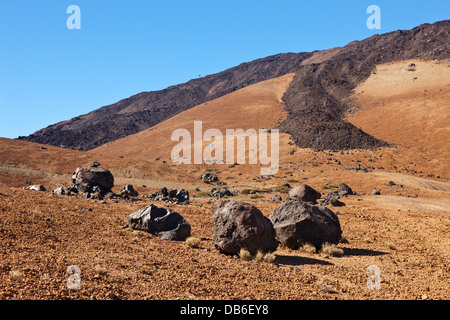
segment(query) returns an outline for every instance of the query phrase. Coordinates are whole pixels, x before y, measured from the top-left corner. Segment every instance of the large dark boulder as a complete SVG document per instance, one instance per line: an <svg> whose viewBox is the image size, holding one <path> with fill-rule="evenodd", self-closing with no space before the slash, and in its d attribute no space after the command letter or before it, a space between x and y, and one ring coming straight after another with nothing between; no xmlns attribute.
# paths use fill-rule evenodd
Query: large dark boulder
<svg viewBox="0 0 450 320"><path fill-rule="evenodd" d="M292 249L297 249L306 243L310 243L318 249L325 243L338 244L341 238L342 232L339 221L336 215L329 209L319 205L315 205L299 200L290 200L283 203L270 214L269 218L272 222L277 235L280 242Z"/></svg>
<svg viewBox="0 0 450 320"><path fill-rule="evenodd" d="M306 202L317 203L317 199L321 198L321 193L317 191L308 185L304 184L302 184L291 189L286 200L301 200Z"/></svg>
<svg viewBox="0 0 450 320"><path fill-rule="evenodd" d="M263 215L258 208L251 204L239 201L224 201L213 206L212 211L214 223L214 227L213 240L214 246L224 253L231 254L238 254L242 247L254 255L257 251L270 252L276 250L278 243L275 237L275 231L269 219Z"/></svg>
<svg viewBox="0 0 450 320"><path fill-rule="evenodd" d="M132 229L145 231L155 235L159 238L167 240L172 240L183 241L190 236L191 230L191 225L178 213L168 208L160 208L154 205L151 205L143 209L137 210L128 217L128 222L127 226Z"/></svg>
<svg viewBox="0 0 450 320"><path fill-rule="evenodd" d="M72 177L72 182L78 191L83 193L87 192L98 191L98 187L103 193L110 192L114 185L114 178L112 174L109 170L99 167L92 167L87 167L77 168Z"/></svg>

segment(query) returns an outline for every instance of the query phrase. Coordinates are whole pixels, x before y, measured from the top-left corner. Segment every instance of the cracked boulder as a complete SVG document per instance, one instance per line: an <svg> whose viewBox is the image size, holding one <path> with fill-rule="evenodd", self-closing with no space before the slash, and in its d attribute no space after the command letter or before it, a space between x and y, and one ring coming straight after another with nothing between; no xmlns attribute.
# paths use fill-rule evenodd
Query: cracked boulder
<svg viewBox="0 0 450 320"><path fill-rule="evenodd" d="M191 230L191 225L178 213L168 208L161 208L154 205L151 205L147 207L136 211L129 216L127 226L130 228L137 230L145 231L157 236L159 239L170 240L183 241L190 236Z"/></svg>

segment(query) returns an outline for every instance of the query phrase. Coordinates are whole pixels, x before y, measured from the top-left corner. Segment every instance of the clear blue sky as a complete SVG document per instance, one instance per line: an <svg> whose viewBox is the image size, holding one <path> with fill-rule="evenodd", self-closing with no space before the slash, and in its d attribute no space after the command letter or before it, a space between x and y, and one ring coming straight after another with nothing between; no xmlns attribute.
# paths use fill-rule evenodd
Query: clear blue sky
<svg viewBox="0 0 450 320"><path fill-rule="evenodd" d="M295 52L319 50L344 45L354 40L361 40L374 34L412 28L423 23L431 23L450 18L450 0L409 1L353 0L335 1L264 0L67 0L0 0L0 137L16 138L20 135L28 135L48 125L80 115L140 92L158 90L204 75L216 73L244 62L283 52ZM366 8L373 3L381 8L381 30L368 30ZM74 4L81 8L81 30L69 30L65 24L70 15L66 13L68 6Z"/></svg>

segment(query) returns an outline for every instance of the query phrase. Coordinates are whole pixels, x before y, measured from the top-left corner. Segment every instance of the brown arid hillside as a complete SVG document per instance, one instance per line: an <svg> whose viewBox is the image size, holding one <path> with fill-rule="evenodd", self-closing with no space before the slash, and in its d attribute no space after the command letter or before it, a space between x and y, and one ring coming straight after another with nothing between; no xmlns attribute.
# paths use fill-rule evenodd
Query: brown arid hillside
<svg viewBox="0 0 450 320"><path fill-rule="evenodd" d="M261 164L175 165L170 158L170 151L175 142L170 141L172 130L179 128L191 129L193 120L202 120L205 128L273 128L287 118L282 97L294 80L291 74L252 85L186 111L147 130L87 152L75 151L18 140L0 139L0 299L196 299L322 299L326 300L373 299L449 299L450 243L450 178L448 138L449 113L448 102L448 60L432 61L410 59L379 65L355 88L349 98L353 107L343 117L347 122L390 145L378 148L335 151L299 148L288 133L280 134L280 168L275 175L260 176ZM253 203L267 216L280 204L268 201L273 194L280 194L286 200L286 182L293 186L306 183L322 193L322 199L340 183L347 183L357 194L341 199L345 207L328 207L338 215L345 240L338 244L343 256L334 256L303 250L292 250L282 245L275 251L273 262L245 261L234 256L224 255L214 248L212 240L213 226L211 207L222 200L207 195L211 188L225 186L234 192L246 189L254 192L236 194L232 199ZM125 184L133 184L140 195L132 201L105 201L55 195L50 191L60 185L69 186L71 174L77 167L89 165L96 160L115 175L115 193ZM121 228L131 213L150 204L172 208L192 224L192 235L201 239L198 249L184 242L162 240L148 233ZM192 200L186 205L167 204L144 197L163 187L188 189ZM81 271L81 289L72 291L67 288L67 267L77 265ZM381 289L367 288L368 268L371 264L380 267ZM49 190L44 192L25 190L26 181L43 184ZM207 171L216 174L220 183L205 183L198 177ZM373 189L379 190L381 195L372 195Z"/></svg>
<svg viewBox="0 0 450 320"><path fill-rule="evenodd" d="M95 161L100 162L102 166L108 168L113 173L117 185L131 184L142 185L154 181L165 181L170 182L181 180L189 182L194 180L186 173L172 169L173 167L161 163L146 161L131 161L126 159L101 157L84 152L23 141L0 138L0 186L7 187L26 187L25 180L37 184L43 184L47 188L52 190L60 185L70 186L71 182L71 176L77 167L89 166Z"/></svg>
<svg viewBox="0 0 450 320"><path fill-rule="evenodd" d="M19 137L24 140L79 150L89 150L131 134L139 132L155 125L183 111L256 83L287 74L304 60L312 56L312 53L284 53L271 56L244 63L218 73L209 75L180 84L174 85L162 90L156 91L142 92L113 104L99 108L87 114L54 124L40 130L26 137Z"/></svg>
<svg viewBox="0 0 450 320"><path fill-rule="evenodd" d="M434 166L448 165L450 153L448 143L450 139L450 60L435 61L409 60L379 65L370 77L356 88L353 96L359 107L358 111L347 117L349 121L370 134L390 143L407 148L420 148L421 152L433 152ZM443 170L449 170L449 167L444 167Z"/></svg>
<svg viewBox="0 0 450 320"><path fill-rule="evenodd" d="M219 129L224 136L227 129L241 129L246 130L250 128L257 130L274 128L287 118L283 109L284 105L281 99L289 84L294 74L288 74L281 77L261 82L247 87L225 96L197 106L181 113L151 128L104 145L88 152L90 153L108 157L121 156L132 159L141 159L170 158L172 148L180 142L171 140L172 133L177 129L188 129L193 140L194 135L194 121L202 121L203 132L210 128Z"/></svg>

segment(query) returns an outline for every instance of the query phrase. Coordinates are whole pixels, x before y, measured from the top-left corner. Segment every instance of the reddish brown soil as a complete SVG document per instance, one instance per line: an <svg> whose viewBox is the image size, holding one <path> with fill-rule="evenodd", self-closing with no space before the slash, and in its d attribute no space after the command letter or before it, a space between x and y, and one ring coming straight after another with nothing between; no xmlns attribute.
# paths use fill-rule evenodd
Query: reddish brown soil
<svg viewBox="0 0 450 320"><path fill-rule="evenodd" d="M259 177L260 165L173 165L165 152L159 160L140 158L120 158L117 149L114 157L50 147L23 141L0 139L0 299L449 299L450 246L449 183L448 143L433 142L433 147L427 148L425 138L416 143L406 135L395 134L396 122L387 116L390 126L374 126L369 114L376 118L385 116L384 109L373 108L374 94L365 96L359 90L361 110L347 118L376 137L394 140L395 146L371 151L319 152L295 147L286 133L280 136L280 170L272 177ZM211 240L213 231L211 206L220 200L203 196L194 189L199 188L204 192L215 186L202 183L197 177L212 169L231 190L260 189L279 186L287 182L292 185L307 183L325 195L340 182L347 183L359 195L341 199L347 206L330 208L338 215L346 242L337 245L344 252L342 257L326 257L321 254L289 249L281 245L274 253L274 263L247 261L218 253ZM53 195L51 190L61 184L69 186L71 173L78 167L88 165L96 160L113 172L116 181L115 192L124 184L132 183L141 195L147 195L163 186L171 188L186 188L191 194L191 203L187 205L168 205L140 197L135 201L106 202ZM199 249L189 247L186 243L161 240L149 234L122 228L129 214L150 204L169 206L184 216L192 224L192 235L202 239ZM260 199L250 195L240 195L234 198L254 203L266 216L279 204L268 202L271 193L260 193ZM437 127L449 112L428 112L430 127L417 118L425 136L433 127L436 135L445 132ZM81 271L81 290L67 289L67 267L77 265ZM367 287L369 265L377 265L381 272L381 288L372 290ZM438 94L441 81L426 90L437 93L428 98L430 108L440 108L444 94ZM23 190L26 181L44 184L48 192ZM385 105L401 106L396 99L390 97L383 101ZM349 170L358 166L375 167L372 172ZM381 196L370 195L373 189L381 190ZM396 185L388 186L388 181L394 181ZM376 75L384 75L380 68Z"/></svg>

